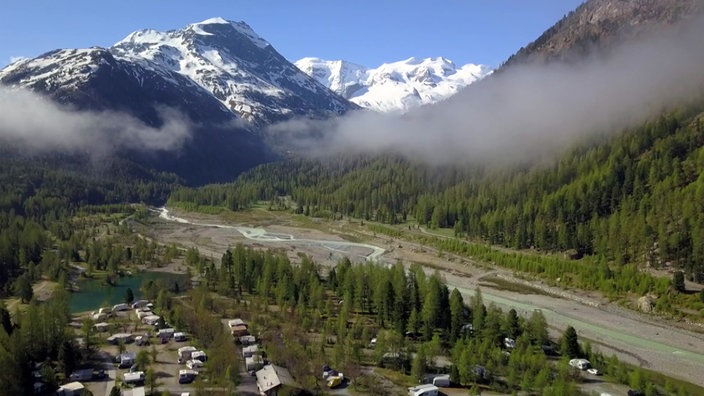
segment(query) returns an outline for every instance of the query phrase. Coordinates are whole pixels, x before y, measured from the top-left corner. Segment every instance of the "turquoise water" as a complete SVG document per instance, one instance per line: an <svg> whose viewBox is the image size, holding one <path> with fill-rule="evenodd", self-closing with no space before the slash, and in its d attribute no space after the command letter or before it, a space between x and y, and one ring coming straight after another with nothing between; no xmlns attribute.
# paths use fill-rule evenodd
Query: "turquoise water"
<svg viewBox="0 0 704 396"><path fill-rule="evenodd" d="M127 288L131 288L133 292L135 300L140 299L142 294L140 290L142 284L152 280L158 285L162 285L168 289L172 289L175 282L179 284L179 290L183 291L190 287L190 280L186 274L177 274L161 272L140 272L132 275L118 278L116 286L107 286L103 284L98 280L92 279L79 279L78 284L80 291L72 293L69 306L71 313L96 310L100 307L112 306L116 304L124 302Z"/></svg>

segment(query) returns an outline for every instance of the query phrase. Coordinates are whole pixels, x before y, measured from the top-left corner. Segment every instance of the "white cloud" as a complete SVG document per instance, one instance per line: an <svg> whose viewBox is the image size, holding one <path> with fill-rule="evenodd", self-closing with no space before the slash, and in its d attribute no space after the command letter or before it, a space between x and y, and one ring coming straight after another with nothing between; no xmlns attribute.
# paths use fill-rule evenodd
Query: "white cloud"
<svg viewBox="0 0 704 396"><path fill-rule="evenodd" d="M182 117L178 112L164 108L159 111L164 123L159 127L152 127L127 114L112 112L73 111L59 105L49 99L24 89L0 87L0 141L35 151L58 150L72 152L85 150L97 154L103 154L124 148L143 151L164 150L178 150L191 137L190 122Z"/></svg>

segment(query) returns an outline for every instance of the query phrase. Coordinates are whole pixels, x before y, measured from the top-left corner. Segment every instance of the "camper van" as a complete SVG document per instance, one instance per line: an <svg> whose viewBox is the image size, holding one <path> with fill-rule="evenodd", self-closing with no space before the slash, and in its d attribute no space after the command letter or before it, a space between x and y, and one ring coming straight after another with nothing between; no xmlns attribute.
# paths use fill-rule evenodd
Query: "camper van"
<svg viewBox="0 0 704 396"><path fill-rule="evenodd" d="M197 351L196 347L190 346L186 346L179 348L177 352L178 354L178 363L180 364L186 361L191 359L192 353Z"/></svg>
<svg viewBox="0 0 704 396"><path fill-rule="evenodd" d="M204 363L203 362L199 360L194 359L192 360L188 360L186 363L186 367L189 369L195 370L203 367L204 365Z"/></svg>
<svg viewBox="0 0 704 396"><path fill-rule="evenodd" d="M186 384L191 383L195 379L198 374L198 372L194 370L186 369L182 369L184 370L179 370L179 379L178 377L179 384Z"/></svg>
<svg viewBox="0 0 704 396"><path fill-rule="evenodd" d="M576 368L580 370L585 370L590 369L591 365L589 361L585 359L572 359L569 361L569 365Z"/></svg>
<svg viewBox="0 0 704 396"><path fill-rule="evenodd" d="M125 352L117 357L116 359L119 364L119 368L126 368L130 367L134 364L136 356L136 354L132 352Z"/></svg>
<svg viewBox="0 0 704 396"><path fill-rule="evenodd" d="M174 336L175 330L172 328L166 328L158 330L157 335L157 337L162 338L171 338Z"/></svg>
<svg viewBox="0 0 704 396"><path fill-rule="evenodd" d="M187 336L185 333L181 332L177 332L175 333L174 334L174 340L178 342L183 342L187 340Z"/></svg>
<svg viewBox="0 0 704 396"><path fill-rule="evenodd" d="M195 360L199 360L202 362L208 361L207 360L207 356L205 352L201 350L202 351L196 351L191 354L191 359Z"/></svg>
<svg viewBox="0 0 704 396"><path fill-rule="evenodd" d="M142 323L152 326L156 324L159 321L160 317L161 316L151 314L149 315L143 316L141 319Z"/></svg>
<svg viewBox="0 0 704 396"><path fill-rule="evenodd" d="M257 344L253 344L246 347L242 348L242 356L246 358L246 357L250 357L257 353L258 353L259 349Z"/></svg>
<svg viewBox="0 0 704 396"><path fill-rule="evenodd" d="M137 371L135 372L128 372L124 374L124 382L127 384L136 384L141 383L144 381L145 377L145 373L142 371Z"/></svg>

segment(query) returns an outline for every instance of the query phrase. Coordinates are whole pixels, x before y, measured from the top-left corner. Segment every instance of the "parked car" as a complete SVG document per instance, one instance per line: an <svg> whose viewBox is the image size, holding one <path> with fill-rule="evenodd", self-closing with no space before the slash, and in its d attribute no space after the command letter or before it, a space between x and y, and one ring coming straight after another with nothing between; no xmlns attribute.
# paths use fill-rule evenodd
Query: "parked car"
<svg viewBox="0 0 704 396"><path fill-rule="evenodd" d="M598 376L602 375L601 371L600 371L597 369L592 367L586 370L590 374Z"/></svg>

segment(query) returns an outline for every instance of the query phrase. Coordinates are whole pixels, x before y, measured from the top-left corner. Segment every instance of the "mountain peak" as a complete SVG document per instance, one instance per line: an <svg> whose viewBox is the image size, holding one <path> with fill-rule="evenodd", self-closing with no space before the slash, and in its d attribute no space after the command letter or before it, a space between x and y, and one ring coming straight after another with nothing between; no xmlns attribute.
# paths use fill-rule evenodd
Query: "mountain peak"
<svg viewBox="0 0 704 396"><path fill-rule="evenodd" d="M236 22L227 20L221 17L214 17L200 22L189 25L183 30L192 30L196 33L202 36L217 36L221 35L226 36L232 33L228 30L230 29L245 36L260 48L265 48L271 45L255 32L248 24L243 21Z"/></svg>
<svg viewBox="0 0 704 396"><path fill-rule="evenodd" d="M490 69L481 65L468 64L457 68L453 62L443 57L421 59L413 57L400 61L383 64L375 69L371 69L342 60L331 61L311 57L298 60L294 63L298 68L335 92L360 106L383 112L396 111L405 112L412 108L446 99L471 83L491 73Z"/></svg>
<svg viewBox="0 0 704 396"><path fill-rule="evenodd" d="M233 21L229 21L220 17L215 17L206 20L188 25L182 29L178 30L171 30L164 32L151 29L145 29L136 31L130 34L122 40L116 43L114 47L119 47L122 45L148 45L178 40L183 44L191 43L195 40L208 40L223 39L227 40L234 39L238 36L246 38L253 44L260 48L265 48L271 45L256 33L249 25L242 21L237 22Z"/></svg>
<svg viewBox="0 0 704 396"><path fill-rule="evenodd" d="M211 93L225 106L241 118L256 125L262 125L286 119L295 114L304 114L315 118L323 115L322 109L337 114L357 107L325 89L290 63L262 38L246 22L236 22L217 17L188 25L183 29L164 32L152 30L142 30L131 34L109 49L118 58L136 62L148 70L174 72L190 79Z"/></svg>
<svg viewBox="0 0 704 396"><path fill-rule="evenodd" d="M198 25L217 24L231 24L232 22L225 19L221 17L214 17L205 20L199 23L193 24L194 25Z"/></svg>

